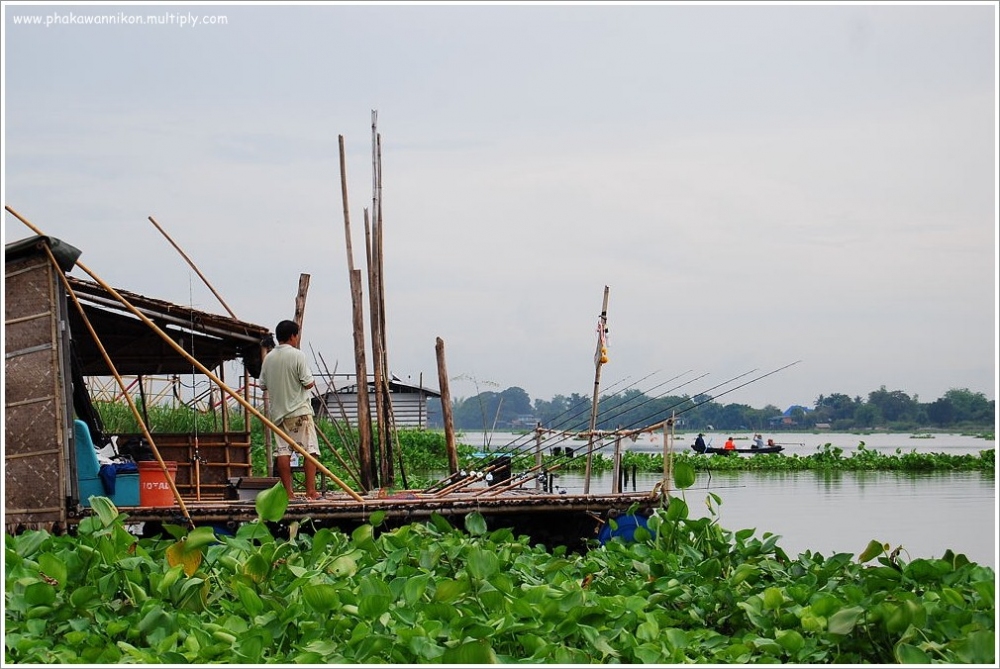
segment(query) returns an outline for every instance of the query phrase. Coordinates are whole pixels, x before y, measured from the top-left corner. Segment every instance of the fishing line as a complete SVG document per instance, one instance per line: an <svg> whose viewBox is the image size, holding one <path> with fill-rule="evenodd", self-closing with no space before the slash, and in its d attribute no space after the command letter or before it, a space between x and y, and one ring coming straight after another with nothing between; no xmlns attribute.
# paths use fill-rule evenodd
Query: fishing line
<svg viewBox="0 0 1000 669"><path fill-rule="evenodd" d="M497 457L509 457L513 459L532 455L535 448L542 448L548 442L554 441L558 442L562 440L563 435L551 434L536 444L537 436L526 434L512 440L501 449L473 460L469 467L475 475L475 470L486 463L492 461ZM591 400L581 396L580 401L569 406L554 418L555 426L570 424L573 419L585 414L591 406ZM433 492L456 483L455 475L451 475L427 488L425 492ZM663 370L657 370L626 386L624 390L628 390ZM632 376L627 376L608 386L609 390L627 381ZM498 467L495 465L484 470L484 474ZM692 371L690 370L672 378L677 378ZM572 410L577 412L567 417ZM469 482L477 480L473 476ZM521 442L522 438L528 441ZM463 471L463 476L467 476Z"/></svg>
<svg viewBox="0 0 1000 669"><path fill-rule="evenodd" d="M684 413L748 385L798 364L801 360L788 364L754 378L744 383L727 390L715 396L694 404L683 410L674 415L679 415ZM574 456L551 464L542 468L550 472L584 456L586 452ZM537 465L517 477L516 480L504 488L514 487L530 479L528 474L536 469ZM757 370L750 370L712 388L718 388ZM592 449L591 453L602 450L610 444L602 441L596 447ZM690 401L686 399L673 406L677 406Z"/></svg>

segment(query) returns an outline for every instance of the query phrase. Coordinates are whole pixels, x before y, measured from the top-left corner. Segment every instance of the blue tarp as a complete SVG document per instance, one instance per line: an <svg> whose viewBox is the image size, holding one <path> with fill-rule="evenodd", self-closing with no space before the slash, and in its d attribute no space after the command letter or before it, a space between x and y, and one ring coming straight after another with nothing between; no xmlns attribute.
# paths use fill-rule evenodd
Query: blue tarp
<svg viewBox="0 0 1000 669"><path fill-rule="evenodd" d="M102 465L99 470L98 475L102 483L105 493L110 497L114 495L116 491L116 478L118 473L126 474L133 473L138 474L138 469L136 463L129 461Z"/></svg>

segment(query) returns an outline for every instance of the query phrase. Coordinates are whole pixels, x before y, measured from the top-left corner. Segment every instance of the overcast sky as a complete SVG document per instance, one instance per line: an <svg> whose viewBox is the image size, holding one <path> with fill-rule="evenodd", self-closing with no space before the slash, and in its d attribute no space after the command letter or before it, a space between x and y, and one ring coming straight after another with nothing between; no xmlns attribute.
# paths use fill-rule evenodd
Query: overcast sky
<svg viewBox="0 0 1000 669"><path fill-rule="evenodd" d="M311 274L302 345L342 372L355 369L337 135L345 140L355 266L365 266L363 212L372 202L371 111L377 110L381 141L389 366L401 378L438 388L434 339L443 338L453 398L519 385L534 399L594 391L596 328L605 286L609 286L609 363L602 368L602 388L662 392L707 373L671 394L696 394L756 368L741 382L799 360L797 365L718 398L751 406L813 404L820 394L866 395L882 386L932 401L954 387L997 397L997 4L959 5L609 5L605 6L121 5L110 7L4 5L3 201L43 230L82 249L81 262L116 287L218 313L226 311L147 217L154 216L242 320L270 327L292 315L299 275ZM5 243L33 233L4 213ZM90 15L112 17L111 26L80 23ZM166 25L138 25L148 17L166 17Z"/></svg>

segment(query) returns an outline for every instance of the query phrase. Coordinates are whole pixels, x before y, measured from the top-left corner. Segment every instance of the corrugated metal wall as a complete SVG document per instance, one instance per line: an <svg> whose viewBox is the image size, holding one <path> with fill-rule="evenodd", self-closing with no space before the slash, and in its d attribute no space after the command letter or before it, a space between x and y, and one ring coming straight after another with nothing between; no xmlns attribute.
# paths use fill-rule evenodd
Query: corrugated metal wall
<svg viewBox="0 0 1000 669"><path fill-rule="evenodd" d="M391 398L396 428L427 428L427 396L419 393L405 393L391 392ZM342 420L341 404L349 422L352 426L357 426L357 394L352 392L348 393L328 393L326 399L330 417L334 420ZM374 398L369 397L371 419L376 420Z"/></svg>

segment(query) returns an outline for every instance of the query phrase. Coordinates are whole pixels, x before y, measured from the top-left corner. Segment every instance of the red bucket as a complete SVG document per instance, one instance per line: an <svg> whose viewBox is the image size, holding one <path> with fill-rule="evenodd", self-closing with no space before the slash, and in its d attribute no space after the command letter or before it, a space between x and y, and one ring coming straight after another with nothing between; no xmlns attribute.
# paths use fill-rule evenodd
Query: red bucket
<svg viewBox="0 0 1000 669"><path fill-rule="evenodd" d="M138 461L140 496L140 505L146 507L169 507L177 504L168 481L159 462L154 461ZM174 481L177 468L177 463L173 461L164 461L170 480Z"/></svg>

